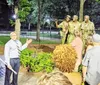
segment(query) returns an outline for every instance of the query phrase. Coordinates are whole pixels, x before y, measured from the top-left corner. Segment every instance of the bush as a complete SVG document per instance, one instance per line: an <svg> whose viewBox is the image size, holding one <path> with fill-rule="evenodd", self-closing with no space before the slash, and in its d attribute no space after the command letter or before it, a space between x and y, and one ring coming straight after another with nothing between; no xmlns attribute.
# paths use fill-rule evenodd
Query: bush
<svg viewBox="0 0 100 85"><path fill-rule="evenodd" d="M79 71L82 75L82 64L81 64L78 69L78 73Z"/></svg>
<svg viewBox="0 0 100 85"><path fill-rule="evenodd" d="M53 70L54 66L54 64L52 60L52 54L50 53L41 52L37 52L37 50L31 51L33 50L31 50L27 49L23 50L20 57L20 61L22 66L30 68L28 70L32 72L38 72L42 71L51 72Z"/></svg>

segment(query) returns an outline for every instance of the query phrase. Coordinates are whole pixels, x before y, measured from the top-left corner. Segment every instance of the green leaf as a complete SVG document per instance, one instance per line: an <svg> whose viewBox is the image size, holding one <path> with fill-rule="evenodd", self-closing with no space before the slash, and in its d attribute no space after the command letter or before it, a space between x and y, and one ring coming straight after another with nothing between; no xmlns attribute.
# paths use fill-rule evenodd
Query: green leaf
<svg viewBox="0 0 100 85"><path fill-rule="evenodd" d="M12 27L13 25L14 27L15 23L12 19L9 20Z"/></svg>
<svg viewBox="0 0 100 85"><path fill-rule="evenodd" d="M42 71L51 72L53 70L54 64L52 60L52 54L50 53L41 52L37 52L35 49L34 51L27 49L26 49L22 51L21 54L20 59L21 65L25 66L25 67L29 66L31 72L37 72ZM36 56L34 58L33 56L35 52Z"/></svg>

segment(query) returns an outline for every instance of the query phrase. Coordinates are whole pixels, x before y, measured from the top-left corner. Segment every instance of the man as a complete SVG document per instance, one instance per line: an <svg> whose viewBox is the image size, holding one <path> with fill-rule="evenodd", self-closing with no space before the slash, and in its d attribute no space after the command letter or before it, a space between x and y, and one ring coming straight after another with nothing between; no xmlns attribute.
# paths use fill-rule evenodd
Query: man
<svg viewBox="0 0 100 85"><path fill-rule="evenodd" d="M11 32L10 35L11 40L10 40L6 43L4 53L5 57L5 61L7 65L6 72L5 85L13 85L18 85L18 81L17 83L18 79L18 74L20 65L20 61L19 57L20 55L20 51L21 51L26 48L27 48L27 47L32 41L32 39L27 40L25 44L22 46L21 42L18 40L17 41L17 36L15 32ZM17 72L17 76L16 74L13 74L12 80L11 84L10 83L10 77L12 73L11 69L15 70Z"/></svg>
<svg viewBox="0 0 100 85"><path fill-rule="evenodd" d="M64 22L63 20L58 26L58 21L54 22L56 23L56 27L58 28L62 28L61 32L60 30L60 35L62 39L60 40L62 40L62 44L65 44L65 41L68 35L68 24L70 20L70 18L71 18L68 14L65 19L64 18Z"/></svg>
<svg viewBox="0 0 100 85"><path fill-rule="evenodd" d="M98 85L100 82L100 35L98 34L94 34L93 37L93 42L94 46L86 52L85 56L82 62L83 68L82 67L83 75L83 80L85 83L85 85Z"/></svg>
<svg viewBox="0 0 100 85"><path fill-rule="evenodd" d="M68 28L69 32L68 39L67 38L68 43L70 43L74 40L75 36L74 34L75 30L80 31L80 25L81 25L78 21L78 16L76 15L73 16L73 21L69 22L69 27Z"/></svg>
<svg viewBox="0 0 100 85"><path fill-rule="evenodd" d="M75 37L71 44L75 50L77 54L77 57L75 66L74 71L77 72L78 72L78 69L79 67L82 62L82 50L83 44L82 40L80 36L80 32L76 30L75 31L75 35L74 33Z"/></svg>
<svg viewBox="0 0 100 85"><path fill-rule="evenodd" d="M92 35L91 36L95 33L95 30L94 23L90 21L90 17L87 15L85 15L84 18L84 20L81 25L82 34L82 38L84 46L84 48L87 46L85 46L88 36Z"/></svg>

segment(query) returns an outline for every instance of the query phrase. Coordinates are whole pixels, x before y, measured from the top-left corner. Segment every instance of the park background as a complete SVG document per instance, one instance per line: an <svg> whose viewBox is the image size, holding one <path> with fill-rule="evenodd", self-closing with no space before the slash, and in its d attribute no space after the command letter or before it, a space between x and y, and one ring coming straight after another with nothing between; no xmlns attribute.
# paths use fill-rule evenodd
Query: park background
<svg viewBox="0 0 100 85"><path fill-rule="evenodd" d="M9 33L12 31L16 31L18 36L22 43L26 43L25 42L27 38L32 38L33 40L32 44L27 48L29 49L24 50L21 55L21 65L22 63L21 69L19 75L19 85L35 85L35 84L37 80L44 71L43 67L44 68L46 68L45 71L46 72L51 72L53 69L54 65L51 60L52 53L56 46L60 44L60 36L59 32L60 30L55 27L55 19L59 19L59 23L63 20L66 15L68 14L72 16L74 15L78 15L79 17L79 21L82 22L83 20L83 16L85 15L89 15L91 19L90 19L95 25L95 29L97 33L100 33L100 1L98 0L0 0L0 53L2 57L5 43L10 39L9 37ZM42 64L35 64L33 59L32 63L29 62L36 56L38 56L43 65L44 66L40 68L40 65ZM48 61L51 61L49 62L45 62L45 59L43 58L48 58ZM33 65L33 68L30 68L30 66L32 67ZM81 72L80 68L79 71L80 72ZM36 63L38 60L37 58Z"/></svg>

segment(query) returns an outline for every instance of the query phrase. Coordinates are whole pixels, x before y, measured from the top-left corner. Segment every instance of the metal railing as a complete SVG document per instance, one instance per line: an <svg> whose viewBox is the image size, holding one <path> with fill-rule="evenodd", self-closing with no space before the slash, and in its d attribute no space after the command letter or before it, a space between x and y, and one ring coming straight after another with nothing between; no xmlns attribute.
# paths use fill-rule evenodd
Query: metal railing
<svg viewBox="0 0 100 85"><path fill-rule="evenodd" d="M45 40L53 40L51 39L59 40L60 38L59 31L51 31L51 33L50 35L50 31L40 31L40 39ZM36 31L21 31L20 36L24 38L31 38L36 39ZM10 36L10 33L13 31L0 31L0 36Z"/></svg>

